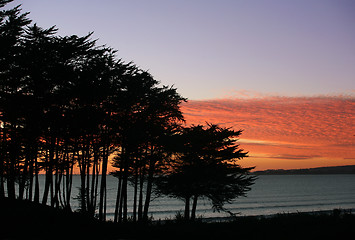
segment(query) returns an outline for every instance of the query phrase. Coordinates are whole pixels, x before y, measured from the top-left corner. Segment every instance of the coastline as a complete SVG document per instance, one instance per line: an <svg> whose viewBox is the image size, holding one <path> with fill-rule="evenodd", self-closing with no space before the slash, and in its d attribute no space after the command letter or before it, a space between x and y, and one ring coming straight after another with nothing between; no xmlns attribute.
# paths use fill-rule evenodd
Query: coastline
<svg viewBox="0 0 355 240"><path fill-rule="evenodd" d="M284 215L284 216L305 215L311 215L315 216L326 215L328 216L338 214L355 214L355 208L341 209L342 208L338 209L321 210L307 211L285 212L276 213L276 214L254 215L245 215L222 217L214 217L202 218L201 221L206 223L223 222L227 222L236 221L242 219L249 218L264 219L268 219Z"/></svg>

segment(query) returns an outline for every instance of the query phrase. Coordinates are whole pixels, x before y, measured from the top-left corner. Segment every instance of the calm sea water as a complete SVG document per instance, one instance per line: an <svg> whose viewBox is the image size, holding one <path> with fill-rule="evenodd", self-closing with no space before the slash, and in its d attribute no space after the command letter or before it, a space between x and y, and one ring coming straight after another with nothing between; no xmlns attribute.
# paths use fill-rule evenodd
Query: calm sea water
<svg viewBox="0 0 355 240"><path fill-rule="evenodd" d="M224 205L227 209L242 216L249 215L266 215L280 213L311 211L330 210L337 208L350 209L355 209L355 175L263 175L258 178L253 186L251 191L248 192L247 197L239 197L234 203ZM162 197L152 200L150 208L150 214L156 219L174 218L177 212L183 212L184 206L184 202L176 199ZM107 215L108 219L112 219L113 217L117 187L117 179L108 175L107 189ZM225 213L212 212L210 203L206 200L199 200L198 206L197 215L205 217L224 217L229 215ZM74 176L72 197L77 196L80 183L80 176ZM133 204L133 188L129 188L129 203ZM78 200L72 199L72 207L78 207Z"/></svg>

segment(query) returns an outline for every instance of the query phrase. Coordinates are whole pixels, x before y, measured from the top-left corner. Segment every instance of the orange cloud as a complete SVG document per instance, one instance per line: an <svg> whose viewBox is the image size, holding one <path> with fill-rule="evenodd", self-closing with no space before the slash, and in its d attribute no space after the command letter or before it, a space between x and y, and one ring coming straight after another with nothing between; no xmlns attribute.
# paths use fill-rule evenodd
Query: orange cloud
<svg viewBox="0 0 355 240"><path fill-rule="evenodd" d="M355 98L344 96L330 97L326 96L314 97L282 97L265 96L257 98L225 99L197 101L190 101L182 106L188 124L202 124L206 122L217 123L227 127L244 130L240 140L241 147L250 152L250 158L243 160L242 165L256 165L258 170L273 168L302 168L322 166L355 164L355 133L354 129L355 103Z"/></svg>

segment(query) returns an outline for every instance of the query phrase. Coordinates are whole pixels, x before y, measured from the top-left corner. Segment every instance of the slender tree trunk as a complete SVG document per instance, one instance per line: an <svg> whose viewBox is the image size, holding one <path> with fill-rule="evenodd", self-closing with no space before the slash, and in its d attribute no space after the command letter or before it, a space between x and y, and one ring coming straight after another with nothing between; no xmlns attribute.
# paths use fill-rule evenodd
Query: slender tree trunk
<svg viewBox="0 0 355 240"><path fill-rule="evenodd" d="M63 209L67 209L67 201L66 203L67 195L67 182L68 166L67 168L68 162L68 152L67 152L65 147L66 147L64 142L63 145L63 158L62 173L63 177L62 182L62 191L60 191L61 203Z"/></svg>
<svg viewBox="0 0 355 240"><path fill-rule="evenodd" d="M119 207L121 198L122 182L122 174L121 176L122 171L121 167L120 167L118 183L116 199L115 211L114 218L114 222L117 223L118 221L119 215L118 217L119 211Z"/></svg>
<svg viewBox="0 0 355 240"><path fill-rule="evenodd" d="M5 151L2 150L4 149L0 149L1 153L0 151L0 199L5 197L5 189L4 182L5 184L4 170L4 166L5 158L4 160L5 155ZM4 143L3 143L4 145L6 144ZM5 136L4 137L5 139Z"/></svg>
<svg viewBox="0 0 355 240"><path fill-rule="evenodd" d="M15 176L14 171L15 165L14 165L11 160L9 164L10 167L9 172L6 183L7 183L8 197L11 199L15 199L16 195L15 194L15 183L14 178Z"/></svg>
<svg viewBox="0 0 355 240"><path fill-rule="evenodd" d="M5 148L6 141L4 130L3 132L3 127L0 127L0 199L1 199L5 197L4 180L4 165L3 165L5 160L4 158L5 152L4 148ZM4 123L0 123L3 124L4 126Z"/></svg>
<svg viewBox="0 0 355 240"><path fill-rule="evenodd" d="M85 191L86 197L87 210L89 215L93 214L94 216L94 213L92 213L92 204L90 194L90 161L89 150L89 146L87 146L86 155L86 187Z"/></svg>
<svg viewBox="0 0 355 240"><path fill-rule="evenodd" d="M133 222L136 222L137 220L137 201L138 185L138 168L137 164L138 164L136 161L135 173L134 188L134 192L133 209Z"/></svg>
<svg viewBox="0 0 355 240"><path fill-rule="evenodd" d="M45 183L44 190L42 200L42 204L45 205L47 204L47 199L49 194L50 182L51 174L49 170L49 167L47 166L46 167L45 179ZM49 165L48 164L48 160L46 160L46 165Z"/></svg>
<svg viewBox="0 0 355 240"><path fill-rule="evenodd" d="M123 171L122 186L120 203L119 210L119 222L124 221L124 222L128 220L124 217L127 217L126 212L127 214L126 206L125 201L126 203L127 195L127 178L126 171L127 171L124 167Z"/></svg>
<svg viewBox="0 0 355 240"><path fill-rule="evenodd" d="M95 214L96 204L97 183L98 175L97 170L97 166L99 163L99 148L96 146L94 146L94 159L92 167L92 171L91 178L92 176L91 183L91 191L90 196L91 208L92 215L94 215Z"/></svg>
<svg viewBox="0 0 355 240"><path fill-rule="evenodd" d="M55 178L55 182L54 197L53 202L54 200L54 206L55 208L59 208L59 198L61 190L60 188L62 180L62 176L63 176L60 170L58 168L56 171Z"/></svg>
<svg viewBox="0 0 355 240"><path fill-rule="evenodd" d="M20 174L19 183L19 197L18 197L21 201L24 197L24 193L26 185L27 179L28 170L30 159L29 161L30 156L29 151L29 146L27 143L26 148L26 152L25 161L23 167L22 174Z"/></svg>
<svg viewBox="0 0 355 240"><path fill-rule="evenodd" d="M145 200L143 216L143 220L146 221L148 220L148 216L149 206L150 205L152 189L154 172L155 170L155 160L151 158L148 171L147 185L146 196Z"/></svg>
<svg viewBox="0 0 355 240"><path fill-rule="evenodd" d="M195 220L196 216L196 211L198 199L198 195L194 195L193 200L193 202L191 214L191 220Z"/></svg>
<svg viewBox="0 0 355 240"><path fill-rule="evenodd" d="M94 205L96 209L97 200L98 192L99 179L100 167L99 163L98 162L95 169L96 173L95 185L94 196Z"/></svg>
<svg viewBox="0 0 355 240"><path fill-rule="evenodd" d="M83 171L83 173L81 173L81 180L80 195L81 199L80 197L81 203L81 211L85 213L87 212L87 210L86 205L87 207L85 196L86 190L85 192L86 187L85 182L86 175Z"/></svg>
<svg viewBox="0 0 355 240"><path fill-rule="evenodd" d="M5 166L4 164L6 160L5 157L7 155L6 152L7 145L8 143L7 138L6 127L6 123L3 123L3 128L0 128L2 131L0 135L1 139L0 138L1 143L0 154L0 199L5 197Z"/></svg>
<svg viewBox="0 0 355 240"><path fill-rule="evenodd" d="M8 168L7 181L6 180L7 185L8 197L11 199L15 199L16 195L15 192L15 170L16 166L15 161L16 161L15 148L13 141L14 140L11 140L10 147L10 155L8 160L7 163Z"/></svg>
<svg viewBox="0 0 355 240"><path fill-rule="evenodd" d="M93 217L95 214L95 189L96 175L96 160L94 156L94 160L92 168L91 181L90 198L90 213Z"/></svg>
<svg viewBox="0 0 355 240"><path fill-rule="evenodd" d="M125 188L124 184L124 180L122 177L122 181L121 190L119 203L118 218L118 222L120 222L121 224L122 220L123 207L124 195Z"/></svg>
<svg viewBox="0 0 355 240"><path fill-rule="evenodd" d="M123 222L127 222L128 220L128 208L127 199L128 183L128 167L126 166L124 173L124 178L123 182L124 186L123 190Z"/></svg>
<svg viewBox="0 0 355 240"><path fill-rule="evenodd" d="M85 182L86 184L86 164L84 150L81 150L81 156L79 152L78 155L79 160L78 160L80 172L81 185L80 190L80 199L81 211L85 213L87 212L87 210L86 206L87 206L85 197L86 195L86 190L85 192L86 187Z"/></svg>
<svg viewBox="0 0 355 240"><path fill-rule="evenodd" d="M16 133L16 128L15 124L11 124L11 130L12 134L10 135L11 139L10 143L9 144L10 149L9 150L9 158L7 158L7 170L8 168L7 175L7 181L6 179L8 196L11 200L16 198L15 179L16 158L17 152L16 146L18 143Z"/></svg>
<svg viewBox="0 0 355 240"><path fill-rule="evenodd" d="M3 174L1 172L0 175L0 199L4 198L5 196L4 180ZM1 162L2 160L2 159L0 160Z"/></svg>
<svg viewBox="0 0 355 240"><path fill-rule="evenodd" d="M129 164L130 152L127 147L123 147L122 158L123 163L122 185L121 198L119 214L120 216L122 213L122 219L119 218L119 222L121 220L123 220L123 222L127 222L128 218L127 212L128 214L127 196L128 184Z"/></svg>
<svg viewBox="0 0 355 240"><path fill-rule="evenodd" d="M53 179L52 175L53 169L52 170L53 158L53 146L52 144L53 140L51 140L49 152L49 154L47 150L46 157L46 170L45 187L42 202L42 204L46 205L47 203L49 193L51 193L51 197L52 199L53 190L52 185Z"/></svg>
<svg viewBox="0 0 355 240"><path fill-rule="evenodd" d="M100 193L99 214L99 220L101 221L105 221L106 216L105 215L104 208L106 208L107 207L103 205L106 205L105 197L106 193L106 179L108 160L108 147L105 142L103 149L102 169Z"/></svg>
<svg viewBox="0 0 355 240"><path fill-rule="evenodd" d="M143 195L144 181L144 177L145 167L142 168L140 172L139 189L139 195L138 212L138 221L142 221L143 215Z"/></svg>
<svg viewBox="0 0 355 240"><path fill-rule="evenodd" d="M39 203L40 199L39 194L39 182L38 175L39 171L38 164L37 156L36 155L34 160L35 168L35 186L34 197L34 201L35 203Z"/></svg>
<svg viewBox="0 0 355 240"><path fill-rule="evenodd" d="M66 208L69 210L71 210L71 206L70 202L71 198L72 182L73 171L74 159L74 154L73 157L72 162L70 162L69 157L69 153L67 157L68 159L68 163L66 175Z"/></svg>
<svg viewBox="0 0 355 240"><path fill-rule="evenodd" d="M56 159L54 158L55 150L55 145L56 141L53 137L53 140L51 142L49 159L50 171L50 191L51 207L54 207L55 202L54 201L54 188L53 177L53 173L54 169L53 169L57 164L58 163L54 161L58 159Z"/></svg>
<svg viewBox="0 0 355 240"><path fill-rule="evenodd" d="M53 187L51 188L54 188L52 198L52 206L56 208L59 208L59 198L61 189L60 189L62 178L63 169L62 171L63 165L63 161L61 153L60 155L60 150L61 144L59 139L57 138L55 142L55 155L53 161L55 158L55 167L54 165L55 170Z"/></svg>
<svg viewBox="0 0 355 240"><path fill-rule="evenodd" d="M107 203L106 205L107 201L107 188L105 188L104 193L104 221L106 221L106 209L107 211L106 207L107 209Z"/></svg>
<svg viewBox="0 0 355 240"><path fill-rule="evenodd" d="M32 201L33 193L33 187L34 171L34 167L33 152L32 154L33 148L31 152L31 157L29 165L29 191L28 200Z"/></svg>
<svg viewBox="0 0 355 240"><path fill-rule="evenodd" d="M185 200L185 205L184 218L185 220L189 220L190 218L189 213L190 215L190 197L186 197Z"/></svg>
<svg viewBox="0 0 355 240"><path fill-rule="evenodd" d="M0 154L0 199L4 198L5 197L5 193L4 180L5 182L4 175L4 152L3 152L1 148L0 151L2 151Z"/></svg>

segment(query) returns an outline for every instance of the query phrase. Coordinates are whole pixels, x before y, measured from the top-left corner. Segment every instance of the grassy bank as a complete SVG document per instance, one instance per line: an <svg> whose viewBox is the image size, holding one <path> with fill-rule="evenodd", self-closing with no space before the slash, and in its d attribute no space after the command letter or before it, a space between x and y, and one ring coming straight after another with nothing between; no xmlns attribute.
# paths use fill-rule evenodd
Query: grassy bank
<svg viewBox="0 0 355 240"><path fill-rule="evenodd" d="M156 222L153 224L116 224L109 222L99 222L95 219L89 218L78 213L74 213L61 210L56 210L50 207L23 201L10 201L7 199L0 200L1 239L184 239L304 239L338 239L353 235L355 230L355 215L349 212L345 212L340 210L335 210L331 214L317 213L280 214L269 217L241 217L229 222L200 222L188 223L181 221L176 221Z"/></svg>

